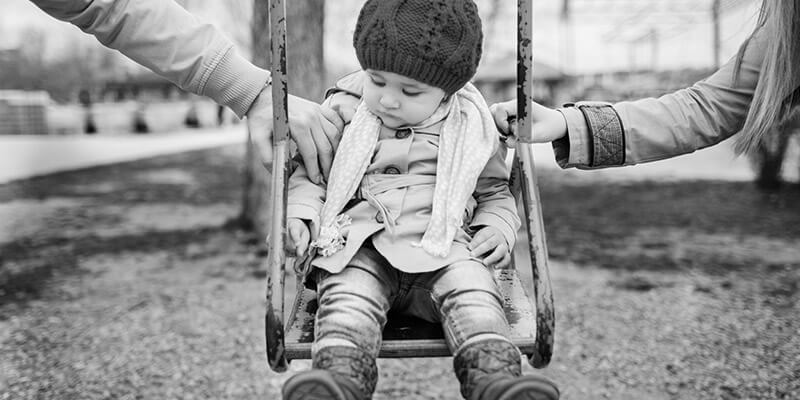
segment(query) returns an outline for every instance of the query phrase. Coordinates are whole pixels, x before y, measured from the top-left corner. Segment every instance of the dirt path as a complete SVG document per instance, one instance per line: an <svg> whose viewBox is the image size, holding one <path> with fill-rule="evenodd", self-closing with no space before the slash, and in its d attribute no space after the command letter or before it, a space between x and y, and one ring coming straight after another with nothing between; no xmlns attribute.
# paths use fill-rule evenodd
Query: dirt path
<svg viewBox="0 0 800 400"><path fill-rule="evenodd" d="M0 399L103 399L107 398L222 399L277 399L281 384L292 373L274 374L266 367L263 342L264 270L244 236L220 227L237 212L239 147L186 154L0 186ZM547 174L542 179L557 314L556 353L551 366L541 372L561 385L563 399L800 399L800 209L800 190L789 190L775 198L752 194L747 184L732 183L612 184L590 181L573 174ZM450 359L380 360L381 372L376 399L459 399ZM308 369L308 363L295 361L291 370Z"/></svg>

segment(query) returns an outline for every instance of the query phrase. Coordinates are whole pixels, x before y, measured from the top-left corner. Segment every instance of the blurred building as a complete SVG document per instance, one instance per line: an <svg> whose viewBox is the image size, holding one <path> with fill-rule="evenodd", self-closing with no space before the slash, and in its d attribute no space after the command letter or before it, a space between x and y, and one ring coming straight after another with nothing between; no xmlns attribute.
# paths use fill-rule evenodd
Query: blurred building
<svg viewBox="0 0 800 400"><path fill-rule="evenodd" d="M100 83L94 90L98 101L103 101L108 102L134 100L146 102L155 101L164 101L185 99L189 96L187 92L183 91L179 87L163 78L151 72L147 71L134 75L125 75L118 77L113 77Z"/></svg>
<svg viewBox="0 0 800 400"><path fill-rule="evenodd" d="M51 102L48 92L40 91L0 90L0 135L19 135L24 134L43 135L48 134L47 109Z"/></svg>

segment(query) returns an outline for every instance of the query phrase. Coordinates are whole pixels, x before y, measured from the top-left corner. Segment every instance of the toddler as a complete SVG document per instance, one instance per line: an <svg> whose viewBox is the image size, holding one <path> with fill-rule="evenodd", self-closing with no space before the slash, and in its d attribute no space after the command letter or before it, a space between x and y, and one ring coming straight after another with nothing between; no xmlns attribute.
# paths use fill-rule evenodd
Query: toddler
<svg viewBox="0 0 800 400"><path fill-rule="evenodd" d="M346 88L362 97L337 149L328 183L323 187L311 182L302 164L291 174L288 204L288 236L299 257L308 253L307 283L316 287L319 307L316 317L311 371L299 373L288 380L283 389L283 399L369 399L374 391L378 375L376 361L388 311L399 312L442 324L447 344L454 355L454 368L465 399L558 399L558 389L543 377L521 375L520 352L511 342L499 291L490 268L508 265L520 223L514 199L509 189L505 152L483 96L468 82L474 75L482 52L482 31L476 5L470 0L367 0L359 15L353 42L362 70L345 81Z"/></svg>

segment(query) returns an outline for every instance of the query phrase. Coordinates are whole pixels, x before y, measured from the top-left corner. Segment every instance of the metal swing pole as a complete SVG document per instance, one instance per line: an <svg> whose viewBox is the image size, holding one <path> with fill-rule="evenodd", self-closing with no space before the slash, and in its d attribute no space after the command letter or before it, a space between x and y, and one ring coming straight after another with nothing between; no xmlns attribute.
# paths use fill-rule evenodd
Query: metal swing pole
<svg viewBox="0 0 800 400"><path fill-rule="evenodd" d="M536 368L542 368L548 365L551 359L553 350L555 318L552 293L549 274L548 257L539 191L536 180L532 145L533 141L532 117L533 87L533 51L532 36L533 14L532 0L518 0L518 30L517 77L517 128L518 142L516 148L516 158L519 180L522 190L524 208L530 234L528 243L533 264L533 277L537 311L536 350L529 358L529 363Z"/></svg>
<svg viewBox="0 0 800 400"><path fill-rule="evenodd" d="M265 332L269 367L275 371L285 371L287 367L284 331L284 292L286 255L284 249L286 226L286 210L287 206L290 152L289 141L287 70L285 1L281 0L255 0L259 1L269 1L270 25L270 37L273 113L272 152L273 150L271 185L273 196L269 234L269 253L268 257L269 269L266 298L267 306L265 321Z"/></svg>

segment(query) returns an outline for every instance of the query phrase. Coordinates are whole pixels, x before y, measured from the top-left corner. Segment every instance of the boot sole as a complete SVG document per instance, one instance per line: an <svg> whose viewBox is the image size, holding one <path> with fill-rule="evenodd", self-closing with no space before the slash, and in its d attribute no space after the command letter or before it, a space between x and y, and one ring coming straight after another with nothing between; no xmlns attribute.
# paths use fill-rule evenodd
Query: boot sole
<svg viewBox="0 0 800 400"><path fill-rule="evenodd" d="M525 381L519 381L506 390L498 400L558 400L561 394L555 384L545 378L536 376L526 376Z"/></svg>
<svg viewBox="0 0 800 400"><path fill-rule="evenodd" d="M346 400L345 396L329 372L320 370L312 370L294 376L287 380L283 387L282 394L283 400Z"/></svg>

